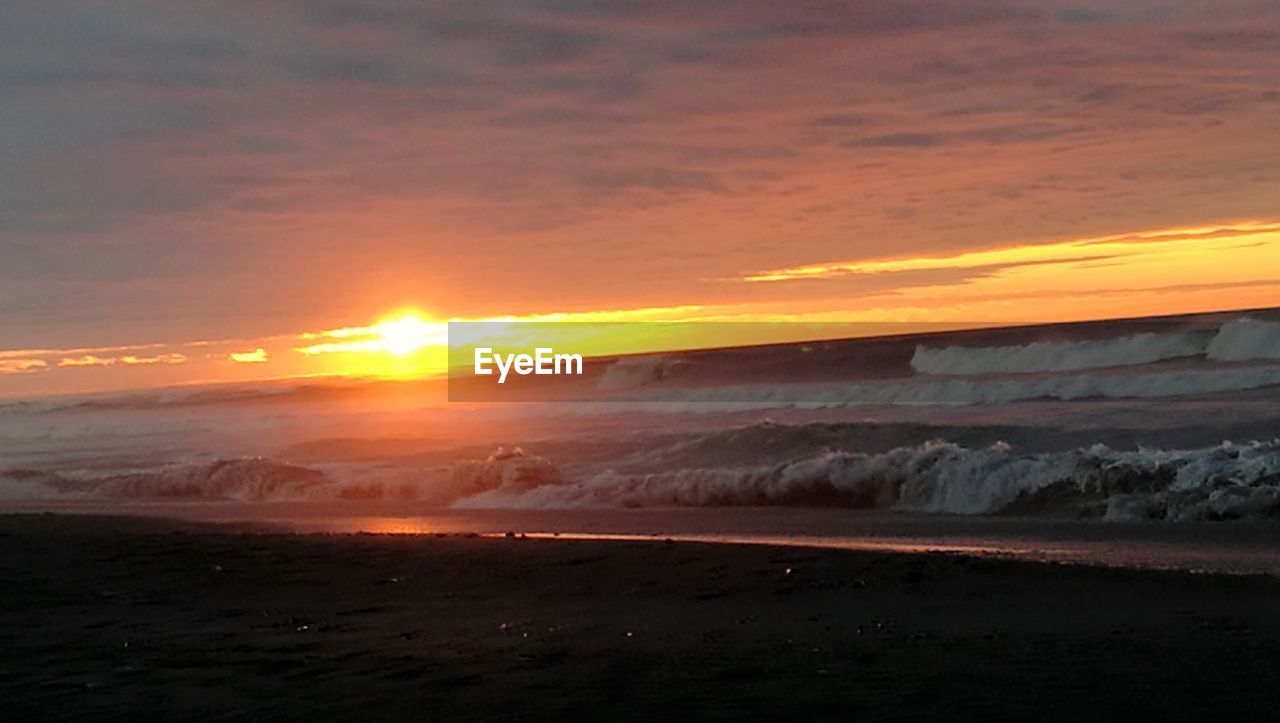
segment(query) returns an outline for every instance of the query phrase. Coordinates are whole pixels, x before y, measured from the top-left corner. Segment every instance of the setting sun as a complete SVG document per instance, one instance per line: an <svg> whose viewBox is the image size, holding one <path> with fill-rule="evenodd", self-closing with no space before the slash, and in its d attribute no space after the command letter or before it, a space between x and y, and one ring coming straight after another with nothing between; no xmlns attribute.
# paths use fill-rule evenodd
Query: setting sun
<svg viewBox="0 0 1280 723"><path fill-rule="evenodd" d="M322 373L364 376L401 377L438 373L444 370L443 352L447 336L447 328L445 322L435 321L415 311L403 311L386 317L377 323L367 326L346 327L302 334L298 338L312 343L294 349L307 358L330 358Z"/></svg>
<svg viewBox="0 0 1280 723"><path fill-rule="evenodd" d="M438 343L440 324L432 324L412 314L408 314L401 317L379 323L372 328L387 352L395 356L402 357L417 351L432 343Z"/></svg>
<svg viewBox="0 0 1280 723"><path fill-rule="evenodd" d="M645 0L0 1L0 575L0 721L67 719L417 721L682 720L686 721L1047 719L1267 717L1280 703L1280 354L1280 0Z"/></svg>

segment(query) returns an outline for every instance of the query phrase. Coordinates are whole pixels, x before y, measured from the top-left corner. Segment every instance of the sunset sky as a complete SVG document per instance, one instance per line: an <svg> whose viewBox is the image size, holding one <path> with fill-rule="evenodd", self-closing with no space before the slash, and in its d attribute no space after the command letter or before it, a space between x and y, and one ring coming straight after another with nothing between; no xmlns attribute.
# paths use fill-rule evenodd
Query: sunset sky
<svg viewBox="0 0 1280 723"><path fill-rule="evenodd" d="M543 0L452 1L221 0L92 2L8 0L0 12L0 396L319 374L415 373L414 354L438 342L443 320L488 318L1043 321L1280 305L1280 3L1273 0L1147 1L862 0L858 2Z"/></svg>

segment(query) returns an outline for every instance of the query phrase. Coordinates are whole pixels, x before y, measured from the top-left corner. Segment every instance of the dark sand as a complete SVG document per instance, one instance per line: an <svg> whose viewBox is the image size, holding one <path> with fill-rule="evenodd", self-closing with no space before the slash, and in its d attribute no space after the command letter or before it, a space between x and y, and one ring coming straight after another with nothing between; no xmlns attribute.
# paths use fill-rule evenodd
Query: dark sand
<svg viewBox="0 0 1280 723"><path fill-rule="evenodd" d="M153 520L27 515L0 518L0 719L573 720L1029 718L1070 720L1121 716L1180 719L1272 714L1280 703L1280 579L1123 570L930 554L919 555L684 543L495 539L469 537L253 534Z"/></svg>

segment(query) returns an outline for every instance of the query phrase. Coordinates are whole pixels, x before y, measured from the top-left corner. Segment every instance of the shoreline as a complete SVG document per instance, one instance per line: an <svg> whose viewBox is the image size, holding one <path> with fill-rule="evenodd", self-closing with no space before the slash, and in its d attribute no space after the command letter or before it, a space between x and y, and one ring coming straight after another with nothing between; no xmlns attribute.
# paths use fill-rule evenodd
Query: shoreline
<svg viewBox="0 0 1280 723"><path fill-rule="evenodd" d="M1256 663L1280 652L1280 579L1263 575L1242 576L1108 568L933 553L878 552L686 542L495 538L481 536L257 533L186 522L50 515L0 515L0 563L6 579L0 640L0 712L13 719L111 719L128 709L157 717L334 719L553 720L570 716L618 719L833 719L929 716L1076 719L1088 715L1194 716L1262 713L1280 703L1280 673Z"/></svg>
<svg viewBox="0 0 1280 723"><path fill-rule="evenodd" d="M1280 548L1275 543L1275 522L1256 520L1221 522L1126 522L1058 518L933 514L909 512L796 507L515 509L477 510L385 502L242 502L228 501L119 503L88 500L51 505L44 501L9 504L6 514L81 516L139 520L142 525L168 520L177 524L216 525L227 531L312 533L477 534L502 536L506 533L579 539L688 542L871 551L950 552L1004 558L1137 569L1182 570L1203 573L1280 575Z"/></svg>

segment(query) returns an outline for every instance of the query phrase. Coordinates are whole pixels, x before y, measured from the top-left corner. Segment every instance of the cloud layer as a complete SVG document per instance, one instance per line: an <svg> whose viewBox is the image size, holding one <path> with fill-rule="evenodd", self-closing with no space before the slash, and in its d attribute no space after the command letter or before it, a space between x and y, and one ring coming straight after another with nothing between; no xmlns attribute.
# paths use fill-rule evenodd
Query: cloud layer
<svg viewBox="0 0 1280 723"><path fill-rule="evenodd" d="M1280 192L1280 4L1264 1L869 0L864 2L507 0L488 3L308 0L81 3L68 0L15 0L0 11L0 348L253 337L361 323L407 301L461 316L810 298L852 298L885 288L851 280L798 290L730 282L755 272L901 256L943 256L971 250L1274 217ZM902 289L939 280L898 276Z"/></svg>

